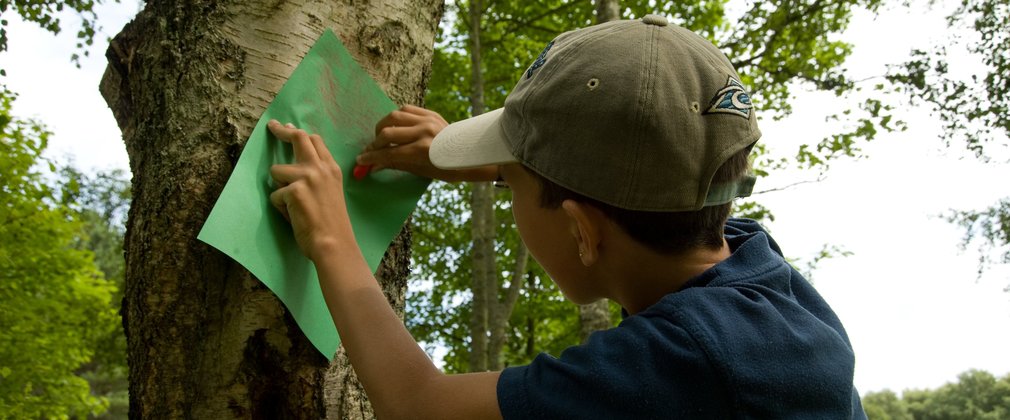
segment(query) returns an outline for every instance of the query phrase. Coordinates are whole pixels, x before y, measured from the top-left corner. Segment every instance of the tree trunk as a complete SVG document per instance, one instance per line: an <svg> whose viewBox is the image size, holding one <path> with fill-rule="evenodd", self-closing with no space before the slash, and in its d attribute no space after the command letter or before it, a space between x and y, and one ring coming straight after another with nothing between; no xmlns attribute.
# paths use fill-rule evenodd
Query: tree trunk
<svg viewBox="0 0 1010 420"><path fill-rule="evenodd" d="M580 340L583 344L593 332L609 329L613 326L609 310L609 301L605 299L589 304L583 305L579 305L580 336Z"/></svg>
<svg viewBox="0 0 1010 420"><path fill-rule="evenodd" d="M527 315L526 318L526 333L525 354L528 360L531 360L535 354L536 323L533 316ZM526 277L528 295L532 296L538 292L536 285L536 278L532 273L528 273Z"/></svg>
<svg viewBox="0 0 1010 420"><path fill-rule="evenodd" d="M488 371L488 335L490 312L490 307L496 300L497 287L496 283L495 224L494 211L495 201L493 187L488 182L477 182L472 185L471 199L472 249L472 311L470 325L471 348L469 355L469 368L471 372ZM481 16L483 12L483 1L473 0L469 4L468 15L470 30L471 93L470 91L471 115L476 116L482 114L485 108L483 91L484 87L481 58Z"/></svg>
<svg viewBox="0 0 1010 420"><path fill-rule="evenodd" d="M508 288L500 301L496 298L491 308L489 319L489 340L487 356L489 370L495 371L504 369L503 350L508 338L507 329L512 311L521 291L527 271L527 265L529 258L528 248L521 241L518 241L515 265L512 272Z"/></svg>
<svg viewBox="0 0 1010 420"><path fill-rule="evenodd" d="M596 12L596 17L597 23L602 23L620 19L620 4L619 0L595 0Z"/></svg>
<svg viewBox="0 0 1010 420"><path fill-rule="evenodd" d="M469 372L487 371L488 367L488 326L490 307L495 301L497 286L494 281L497 277L496 269L494 207L494 193L490 184L484 181L472 184L471 206L472 212L471 220L472 228L472 296L470 328L471 347L469 355Z"/></svg>
<svg viewBox="0 0 1010 420"><path fill-rule="evenodd" d="M584 305L579 305L580 335L582 342L585 342L591 333L607 329L612 326L609 310L609 304L607 300L603 299L596 302ZM598 24L615 20L620 19L620 9L618 0L595 0L596 4L596 15Z"/></svg>
<svg viewBox="0 0 1010 420"><path fill-rule="evenodd" d="M134 418L372 418L372 411L341 350L332 364L315 350L274 295L235 262L195 238L229 176L256 121L317 37L328 27L332 27L356 59L397 103L420 104L429 71L433 42L442 7L438 0L393 1L189 0L172 2L149 0L144 10L111 42L107 55L110 62L100 88L121 127L134 178L125 249L127 266L123 318L127 338L130 373L130 415ZM392 304L402 314L408 268L410 235L406 227L390 249L376 274Z"/></svg>

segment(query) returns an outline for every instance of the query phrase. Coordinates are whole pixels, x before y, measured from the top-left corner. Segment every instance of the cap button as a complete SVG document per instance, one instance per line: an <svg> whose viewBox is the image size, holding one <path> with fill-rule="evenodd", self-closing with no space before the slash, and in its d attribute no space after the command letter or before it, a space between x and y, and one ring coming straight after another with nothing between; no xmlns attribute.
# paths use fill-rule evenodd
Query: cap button
<svg viewBox="0 0 1010 420"><path fill-rule="evenodd" d="M660 27L667 26L669 22L665 17L659 15L653 14L648 14L641 19L646 24L660 26Z"/></svg>

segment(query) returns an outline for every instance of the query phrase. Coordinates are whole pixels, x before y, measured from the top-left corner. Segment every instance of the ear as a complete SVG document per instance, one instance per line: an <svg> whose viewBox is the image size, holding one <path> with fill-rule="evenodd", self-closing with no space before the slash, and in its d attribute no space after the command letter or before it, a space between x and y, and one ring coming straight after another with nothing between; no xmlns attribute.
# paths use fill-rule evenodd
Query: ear
<svg viewBox="0 0 1010 420"><path fill-rule="evenodd" d="M578 248L573 251L577 253L584 266L591 266L599 259L603 216L596 208L590 205L572 200L564 200L561 206L568 217L570 234L573 236Z"/></svg>

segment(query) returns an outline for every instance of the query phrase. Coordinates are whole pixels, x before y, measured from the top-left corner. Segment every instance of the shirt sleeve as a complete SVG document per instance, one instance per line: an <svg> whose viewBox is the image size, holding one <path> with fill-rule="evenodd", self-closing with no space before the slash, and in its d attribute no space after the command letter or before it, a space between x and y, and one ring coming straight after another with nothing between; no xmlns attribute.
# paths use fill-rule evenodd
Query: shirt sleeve
<svg viewBox="0 0 1010 420"><path fill-rule="evenodd" d="M534 418L666 418L725 417L730 415L728 398L702 347L683 329L663 317L631 316L615 328L593 334L586 344L569 348L557 358L541 353L529 365L508 368L501 375L497 385L499 407L505 419Z"/></svg>

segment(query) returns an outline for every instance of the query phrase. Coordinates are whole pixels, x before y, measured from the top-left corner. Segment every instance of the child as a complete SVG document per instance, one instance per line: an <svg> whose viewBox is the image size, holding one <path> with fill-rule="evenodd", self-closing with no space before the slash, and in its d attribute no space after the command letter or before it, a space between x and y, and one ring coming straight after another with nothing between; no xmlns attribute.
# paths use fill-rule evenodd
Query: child
<svg viewBox="0 0 1010 420"><path fill-rule="evenodd" d="M512 208L520 234L532 254L571 301L584 304L604 297L620 303L627 315L617 328L593 334L586 344L566 350L559 358L541 354L529 365L498 371L446 376L434 366L393 313L357 248L346 212L340 171L319 137L273 121L269 127L279 139L293 143L297 163L270 168L279 187L271 196L272 203L291 221L301 250L316 264L323 292L349 357L380 418L865 418L852 382L854 357L842 324L810 284L785 262L776 243L752 220L727 220L733 198L750 194L754 178L748 175L747 155L760 135L749 97L725 56L705 39L652 14L640 20L613 22L562 34L549 44L521 78L501 109L447 126L438 114L408 105L379 122L376 139L357 163L402 169L444 180L503 181L513 190Z"/></svg>

